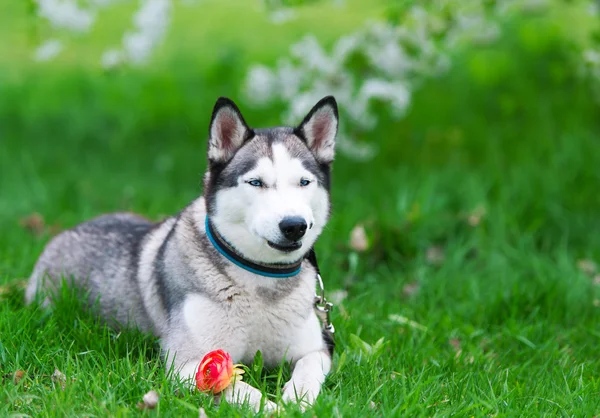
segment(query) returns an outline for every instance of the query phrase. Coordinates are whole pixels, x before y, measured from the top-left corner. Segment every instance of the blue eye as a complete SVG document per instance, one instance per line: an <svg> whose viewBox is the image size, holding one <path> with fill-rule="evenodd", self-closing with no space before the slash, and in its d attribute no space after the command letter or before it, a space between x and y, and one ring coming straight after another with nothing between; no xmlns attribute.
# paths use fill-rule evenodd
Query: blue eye
<svg viewBox="0 0 600 418"><path fill-rule="evenodd" d="M303 187L307 186L312 182L309 180L305 179L301 179L300 183L299 183L301 187Z"/></svg>
<svg viewBox="0 0 600 418"><path fill-rule="evenodd" d="M246 182L252 186L257 187L262 187L263 185L262 181L258 179L252 179L254 180L250 180Z"/></svg>

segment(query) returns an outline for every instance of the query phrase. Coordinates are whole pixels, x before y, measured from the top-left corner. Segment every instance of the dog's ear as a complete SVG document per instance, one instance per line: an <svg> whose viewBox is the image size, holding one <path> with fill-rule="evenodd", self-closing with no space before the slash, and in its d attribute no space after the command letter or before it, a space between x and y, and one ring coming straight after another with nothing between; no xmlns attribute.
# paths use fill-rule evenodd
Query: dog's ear
<svg viewBox="0 0 600 418"><path fill-rule="evenodd" d="M322 163L328 164L332 162L334 158L335 140L339 124L337 103L333 96L327 96L319 101L310 111L299 126L295 130L296 135L303 139L318 161Z"/></svg>
<svg viewBox="0 0 600 418"><path fill-rule="evenodd" d="M249 128L235 103L231 100L221 96L217 101L214 107L210 124L209 133L208 158L211 163L224 163L229 161L246 140L250 139L254 135L253 131Z"/></svg>

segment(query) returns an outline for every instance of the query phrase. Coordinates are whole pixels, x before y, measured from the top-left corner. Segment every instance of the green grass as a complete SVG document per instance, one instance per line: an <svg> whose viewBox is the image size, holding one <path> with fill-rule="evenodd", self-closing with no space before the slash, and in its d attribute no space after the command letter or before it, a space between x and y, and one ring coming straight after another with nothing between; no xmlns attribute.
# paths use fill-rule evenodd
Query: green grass
<svg viewBox="0 0 600 418"><path fill-rule="evenodd" d="M578 267L579 260L600 260L600 144L600 111L587 82L577 77L570 58L571 45L550 30L543 42L527 43L536 22L518 23L497 49L471 49L456 55L452 71L442 78L428 81L416 94L410 113L400 123L384 118L368 140L376 141L382 150L374 162L358 163L340 155L334 164L332 220L317 245L327 291L346 289L347 297L334 310L337 344L332 372L316 405L303 416L592 416L600 414L600 287ZM104 74L58 65L21 74L20 80L0 86L0 328L0 415L59 416L114 416L137 415L195 416L202 405L210 416L250 416L249 410L213 405L212 399L186 390L169 381L154 338L131 331L115 333L81 311L75 298L68 296L52 313L24 305L21 285L50 235L50 226L68 227L107 211L132 210L156 219L179 210L201 192L201 176L205 166L205 140L210 111L216 96L227 93L238 100L250 125L278 124L281 108L253 109L240 98L239 81L245 70L230 63L248 63L250 55L230 58L183 68L167 58L158 69ZM257 366L247 378L274 395L281 371L263 371ZM362 222L371 241L369 250L358 254L347 245L351 229ZM157 411L140 412L135 406L151 388L162 394ZM44 217L46 228L34 235L18 222L36 211ZM426 256L433 246L444 252L443 261L434 262ZM478 208L486 209L477 226L468 222ZM51 377L56 368L66 375L65 387ZM23 369L26 377L14 385L12 374ZM291 407L286 415L303 415ZM417 323L403 323L395 314Z"/></svg>

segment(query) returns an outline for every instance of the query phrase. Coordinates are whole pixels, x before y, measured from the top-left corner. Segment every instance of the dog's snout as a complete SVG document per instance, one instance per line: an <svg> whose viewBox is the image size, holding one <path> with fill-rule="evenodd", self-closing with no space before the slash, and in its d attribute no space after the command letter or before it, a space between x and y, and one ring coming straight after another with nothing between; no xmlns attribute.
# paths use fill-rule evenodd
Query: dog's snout
<svg viewBox="0 0 600 418"><path fill-rule="evenodd" d="M282 233L288 240L293 241L297 241L304 236L307 228L307 224L303 217L296 216L285 217L279 224L279 227Z"/></svg>

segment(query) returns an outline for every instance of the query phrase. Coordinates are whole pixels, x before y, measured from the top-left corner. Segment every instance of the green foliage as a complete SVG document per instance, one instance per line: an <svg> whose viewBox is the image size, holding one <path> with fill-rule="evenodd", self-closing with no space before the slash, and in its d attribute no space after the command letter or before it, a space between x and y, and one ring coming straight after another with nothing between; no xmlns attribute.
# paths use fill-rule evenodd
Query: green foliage
<svg viewBox="0 0 600 418"><path fill-rule="evenodd" d="M317 247L327 291L345 289L348 295L333 311L337 342L333 371L316 405L305 416L490 416L546 415L593 416L600 412L599 357L600 288L597 273L578 268L578 260L600 260L600 193L599 105L590 92L589 80L580 77L573 52L590 40L563 29L577 24L570 20L557 27L554 14L539 19L517 18L504 22L503 36L493 45L463 47L455 53L449 73L427 82L416 93L409 114L400 122L384 117L374 131L365 134L381 148L375 160L361 164L340 156L334 166L332 219ZM63 229L106 211L131 210L158 219L179 210L200 193L208 122L214 100L222 94L237 98L248 57L243 54L245 44L237 38L215 56L179 57L148 69L101 73L93 69L65 67L33 68L0 85L0 373L0 415L61 416L87 415L114 416L132 415L197 416L200 405L212 416L252 416L251 411L224 406L169 380L155 338L132 331L113 331L82 311L76 297L67 293L54 312L24 306L22 285L55 225ZM290 374L287 368L264 372L259 356L243 378L277 397ZM238 99L247 121L256 127L279 123L281 107L258 111ZM371 242L368 251L358 252L347 243L351 229L362 222ZM136 405L151 388L161 395L157 411L138 412ZM37 211L45 221L35 226L25 218ZM303 416L298 408L288 407L284 415ZM53 375L57 368L67 377L64 385ZM26 373L16 385L12 378L19 369ZM268 52L274 57L286 48Z"/></svg>

